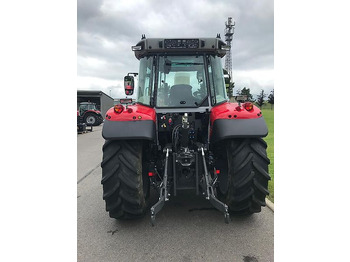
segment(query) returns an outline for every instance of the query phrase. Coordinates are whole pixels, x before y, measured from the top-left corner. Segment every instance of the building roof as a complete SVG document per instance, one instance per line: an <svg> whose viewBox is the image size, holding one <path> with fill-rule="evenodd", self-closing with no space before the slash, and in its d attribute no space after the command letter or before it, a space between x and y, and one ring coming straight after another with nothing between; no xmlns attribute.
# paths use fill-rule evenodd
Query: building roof
<svg viewBox="0 0 350 262"><path fill-rule="evenodd" d="M100 90L77 90L77 95L80 96L88 95L89 96L102 96L102 94L112 99L114 99L102 91Z"/></svg>

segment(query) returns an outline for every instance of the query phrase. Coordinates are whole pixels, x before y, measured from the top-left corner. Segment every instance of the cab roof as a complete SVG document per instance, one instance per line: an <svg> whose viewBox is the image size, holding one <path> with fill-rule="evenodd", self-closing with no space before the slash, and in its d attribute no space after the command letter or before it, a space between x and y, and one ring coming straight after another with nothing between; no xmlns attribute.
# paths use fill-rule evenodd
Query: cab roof
<svg viewBox="0 0 350 262"><path fill-rule="evenodd" d="M144 37L138 42L136 46L132 46L132 49L135 53L136 58L139 59L145 56L159 54L205 54L203 53L216 55L220 57L224 57L229 48L224 41L222 41L219 37L213 38L146 38Z"/></svg>

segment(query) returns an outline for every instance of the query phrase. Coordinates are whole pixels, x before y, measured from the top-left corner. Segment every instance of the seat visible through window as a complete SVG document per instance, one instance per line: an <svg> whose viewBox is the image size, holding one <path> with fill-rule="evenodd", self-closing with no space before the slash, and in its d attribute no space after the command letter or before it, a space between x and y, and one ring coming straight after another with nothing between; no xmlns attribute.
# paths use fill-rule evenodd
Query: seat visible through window
<svg viewBox="0 0 350 262"><path fill-rule="evenodd" d="M171 87L169 97L169 102L171 106L193 106L195 102L195 99L192 94L192 86L183 84L178 84L180 85L175 85Z"/></svg>

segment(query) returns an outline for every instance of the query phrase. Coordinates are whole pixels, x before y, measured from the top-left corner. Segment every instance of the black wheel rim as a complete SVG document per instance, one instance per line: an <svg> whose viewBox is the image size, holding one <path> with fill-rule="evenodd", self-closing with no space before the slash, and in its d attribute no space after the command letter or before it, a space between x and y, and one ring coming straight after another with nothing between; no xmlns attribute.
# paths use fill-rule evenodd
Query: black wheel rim
<svg viewBox="0 0 350 262"><path fill-rule="evenodd" d="M94 124L96 121L95 117L93 116L88 116L86 120L87 124Z"/></svg>

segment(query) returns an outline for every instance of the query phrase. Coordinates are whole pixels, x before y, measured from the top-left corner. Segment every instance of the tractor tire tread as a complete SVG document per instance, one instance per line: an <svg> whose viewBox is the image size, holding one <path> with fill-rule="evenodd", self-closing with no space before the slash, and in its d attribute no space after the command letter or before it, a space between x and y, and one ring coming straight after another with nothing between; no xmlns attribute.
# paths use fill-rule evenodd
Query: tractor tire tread
<svg viewBox="0 0 350 262"><path fill-rule="evenodd" d="M109 213L110 217L118 219L133 219L142 217L145 214L147 205L146 194L143 187L142 171L142 142L136 140L134 141L111 141L107 140L103 147L103 159L101 164L102 170L102 178L101 182L103 186L103 198L106 203L106 209Z"/></svg>
<svg viewBox="0 0 350 262"><path fill-rule="evenodd" d="M235 215L248 215L262 211L261 210L261 206L266 206L265 197L269 194L268 187L268 181L270 180L270 176L268 173L268 166L270 162L267 156L266 150L267 146L266 142L260 138L246 138L242 139L232 139L225 142L227 162L228 162L228 169L227 173L228 177L228 189L226 193L222 193L218 196L228 205L230 214Z"/></svg>

